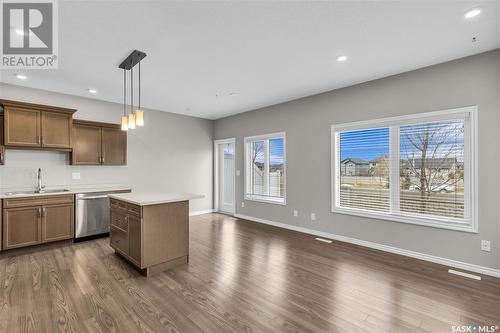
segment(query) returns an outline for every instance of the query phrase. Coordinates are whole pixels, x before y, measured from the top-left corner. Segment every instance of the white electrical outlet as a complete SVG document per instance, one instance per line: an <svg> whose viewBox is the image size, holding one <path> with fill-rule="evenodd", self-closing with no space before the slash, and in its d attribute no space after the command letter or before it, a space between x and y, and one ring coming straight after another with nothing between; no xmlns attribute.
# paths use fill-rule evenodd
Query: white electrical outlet
<svg viewBox="0 0 500 333"><path fill-rule="evenodd" d="M491 250L491 242L487 240L481 240L481 250L484 251L490 252Z"/></svg>
<svg viewBox="0 0 500 333"><path fill-rule="evenodd" d="M298 211L297 210L293 210L293 216L296 217L298 216Z"/></svg>
<svg viewBox="0 0 500 333"><path fill-rule="evenodd" d="M77 180L81 179L81 174L78 172L73 172L72 175L72 180Z"/></svg>
<svg viewBox="0 0 500 333"><path fill-rule="evenodd" d="M236 176L240 176L241 172L240 174L240 170L236 170Z"/></svg>
<svg viewBox="0 0 500 333"><path fill-rule="evenodd" d="M311 213L310 216L311 220L314 221L316 220L316 214L315 213Z"/></svg>
<svg viewBox="0 0 500 333"><path fill-rule="evenodd" d="M241 207L245 207L245 203L243 202L241 202Z"/></svg>

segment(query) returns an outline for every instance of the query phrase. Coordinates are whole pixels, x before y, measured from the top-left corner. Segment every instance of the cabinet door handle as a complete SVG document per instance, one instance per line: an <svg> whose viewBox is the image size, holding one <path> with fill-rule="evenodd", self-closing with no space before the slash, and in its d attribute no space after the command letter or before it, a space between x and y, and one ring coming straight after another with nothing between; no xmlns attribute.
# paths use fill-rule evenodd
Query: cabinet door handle
<svg viewBox="0 0 500 333"><path fill-rule="evenodd" d="M44 142L44 138L42 135L40 140L42 145L46 144Z"/></svg>
<svg viewBox="0 0 500 333"><path fill-rule="evenodd" d="M37 217L41 217L42 211L41 207L40 206L37 210Z"/></svg>
<svg viewBox="0 0 500 333"><path fill-rule="evenodd" d="M43 218L45 218L46 209L44 206L41 211L42 217Z"/></svg>
<svg viewBox="0 0 500 333"><path fill-rule="evenodd" d="M39 134L37 137L37 144L41 144L41 137Z"/></svg>

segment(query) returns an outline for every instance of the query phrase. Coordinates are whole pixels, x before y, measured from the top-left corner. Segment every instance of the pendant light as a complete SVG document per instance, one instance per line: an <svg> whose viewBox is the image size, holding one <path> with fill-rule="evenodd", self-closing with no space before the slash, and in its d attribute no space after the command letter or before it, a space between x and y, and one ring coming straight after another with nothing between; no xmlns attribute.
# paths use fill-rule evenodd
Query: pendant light
<svg viewBox="0 0 500 333"><path fill-rule="evenodd" d="M138 83L139 83L138 88L138 108L135 112L135 124L140 127L144 126L144 111L141 107L141 61L139 61L138 66L139 66Z"/></svg>
<svg viewBox="0 0 500 333"><path fill-rule="evenodd" d="M124 110L124 114L121 118L121 130L123 131L127 131L128 129L128 117L126 114L126 70L124 67L123 71L124 75L124 104L123 106Z"/></svg>
<svg viewBox="0 0 500 333"><path fill-rule="evenodd" d="M134 50L118 67L124 70L124 113L121 120L121 130L126 131L129 129L134 129L138 126L144 126L144 111L141 106L141 61L146 55L143 51ZM139 63L138 102L138 107L134 112L134 106L133 91L134 87L133 72L133 67ZM130 70L130 114L127 113L127 97L126 92L127 88L126 73L127 70Z"/></svg>
<svg viewBox="0 0 500 333"><path fill-rule="evenodd" d="M128 128L130 129L134 129L136 128L135 119L133 99L133 66L130 70L131 78L131 107L130 105L131 112L128 116Z"/></svg>

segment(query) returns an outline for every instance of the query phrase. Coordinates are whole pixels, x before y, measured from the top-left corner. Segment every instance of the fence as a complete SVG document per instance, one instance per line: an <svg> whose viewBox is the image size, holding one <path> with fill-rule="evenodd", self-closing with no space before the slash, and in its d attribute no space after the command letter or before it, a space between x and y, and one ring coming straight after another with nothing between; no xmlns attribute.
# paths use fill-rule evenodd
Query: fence
<svg viewBox="0 0 500 333"><path fill-rule="evenodd" d="M463 193L435 193L423 195L419 192L403 190L400 193L400 210L404 212L460 218L464 218L464 197ZM340 205L344 207L375 210L388 212L390 205L389 189L368 189L348 188L342 187L340 191Z"/></svg>
<svg viewBox="0 0 500 333"><path fill-rule="evenodd" d="M269 193L268 195L276 197L282 197L284 193L283 192L282 172L279 170L269 172L269 176L268 180L269 184ZM253 194L266 195L265 182L265 175L264 171L254 167L253 170Z"/></svg>

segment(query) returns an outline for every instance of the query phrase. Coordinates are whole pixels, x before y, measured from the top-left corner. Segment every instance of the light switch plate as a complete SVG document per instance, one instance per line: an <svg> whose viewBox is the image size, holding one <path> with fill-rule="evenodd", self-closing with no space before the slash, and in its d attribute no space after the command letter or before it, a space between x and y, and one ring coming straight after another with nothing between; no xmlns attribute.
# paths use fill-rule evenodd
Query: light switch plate
<svg viewBox="0 0 500 333"><path fill-rule="evenodd" d="M78 172L73 172L72 175L72 180L77 180L81 179L81 174Z"/></svg>
<svg viewBox="0 0 500 333"><path fill-rule="evenodd" d="M311 213L310 216L311 220L314 221L316 220L316 214L315 213Z"/></svg>
<svg viewBox="0 0 500 333"><path fill-rule="evenodd" d="M240 174L240 170L236 170L236 176L240 176L241 172Z"/></svg>
<svg viewBox="0 0 500 333"><path fill-rule="evenodd" d="M296 217L298 216L298 211L296 210L293 211L293 216Z"/></svg>
<svg viewBox="0 0 500 333"><path fill-rule="evenodd" d="M245 207L245 203L243 202L241 202L241 207Z"/></svg>

